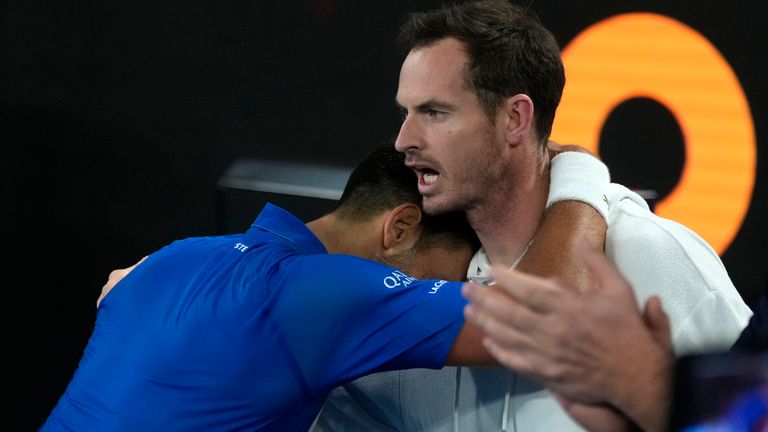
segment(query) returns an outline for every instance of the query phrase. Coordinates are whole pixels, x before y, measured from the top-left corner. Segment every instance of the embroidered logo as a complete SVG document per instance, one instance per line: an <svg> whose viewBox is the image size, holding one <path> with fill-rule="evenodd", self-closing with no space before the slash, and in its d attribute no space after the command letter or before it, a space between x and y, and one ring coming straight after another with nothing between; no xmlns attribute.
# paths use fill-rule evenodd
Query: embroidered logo
<svg viewBox="0 0 768 432"><path fill-rule="evenodd" d="M445 280L438 280L433 286L430 291L429 294L436 294L441 287L447 283L447 281Z"/></svg>
<svg viewBox="0 0 768 432"><path fill-rule="evenodd" d="M385 277L383 281L384 285L388 288L391 289L401 285L406 287L417 279L398 270L394 270L390 275Z"/></svg>

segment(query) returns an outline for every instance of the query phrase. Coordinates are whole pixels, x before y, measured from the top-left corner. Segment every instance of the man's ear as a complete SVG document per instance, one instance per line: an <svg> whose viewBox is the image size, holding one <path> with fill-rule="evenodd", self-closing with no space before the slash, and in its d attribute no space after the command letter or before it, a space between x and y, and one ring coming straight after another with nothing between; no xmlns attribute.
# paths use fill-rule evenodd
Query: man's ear
<svg viewBox="0 0 768 432"><path fill-rule="evenodd" d="M534 106L533 102L529 96L524 94L516 94L506 99L501 108L501 114L506 125L505 131L505 137L508 144L512 146L516 146L524 142L534 126Z"/></svg>
<svg viewBox="0 0 768 432"><path fill-rule="evenodd" d="M421 232L421 225L422 211L416 204L410 203L403 203L391 210L385 220L383 228L383 246L385 255L389 256L401 253L413 247L418 240Z"/></svg>

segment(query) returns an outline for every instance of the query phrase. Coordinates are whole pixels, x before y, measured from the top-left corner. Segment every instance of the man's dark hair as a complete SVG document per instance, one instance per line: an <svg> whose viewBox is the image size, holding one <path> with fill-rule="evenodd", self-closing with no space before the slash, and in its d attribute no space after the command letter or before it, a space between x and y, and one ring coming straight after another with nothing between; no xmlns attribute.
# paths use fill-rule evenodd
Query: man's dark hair
<svg viewBox="0 0 768 432"><path fill-rule="evenodd" d="M413 203L421 208L422 197L418 190L418 179L414 172L405 165L405 156L394 148L394 144L386 144L373 149L357 166L350 175L342 195L333 212L343 219L359 222L368 220L403 203ZM422 212L422 233L416 249L427 248L439 243L455 246L469 244L474 248L479 248L479 240L461 211L432 216Z"/></svg>
<svg viewBox="0 0 768 432"><path fill-rule="evenodd" d="M553 35L532 15L525 9L504 0L484 0L455 5L446 5L439 9L418 13L412 13L401 29L399 40L405 51L428 46L445 38L452 37L464 43L469 61L465 78L468 87L474 90L490 118L494 118L495 111L506 98L521 93L528 95L534 103L535 127L539 140L544 144L550 135L556 109L560 101L565 81L565 76L559 47Z"/></svg>

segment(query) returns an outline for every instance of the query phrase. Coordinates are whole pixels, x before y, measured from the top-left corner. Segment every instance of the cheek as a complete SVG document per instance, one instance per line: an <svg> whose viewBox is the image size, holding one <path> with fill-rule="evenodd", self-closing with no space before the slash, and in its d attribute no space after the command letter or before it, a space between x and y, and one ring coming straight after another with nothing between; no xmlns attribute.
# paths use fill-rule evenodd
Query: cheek
<svg viewBox="0 0 768 432"><path fill-rule="evenodd" d="M445 131L443 135L444 142L446 143L445 148L449 150L454 155L475 151L472 149L478 145L478 135L472 131L459 128L452 128Z"/></svg>

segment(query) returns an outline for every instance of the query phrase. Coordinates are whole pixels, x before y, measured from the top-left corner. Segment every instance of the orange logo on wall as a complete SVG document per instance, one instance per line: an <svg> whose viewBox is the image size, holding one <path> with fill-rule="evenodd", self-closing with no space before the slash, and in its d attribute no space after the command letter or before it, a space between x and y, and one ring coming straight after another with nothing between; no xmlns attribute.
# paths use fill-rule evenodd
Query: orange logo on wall
<svg viewBox="0 0 768 432"><path fill-rule="evenodd" d="M665 106L674 116L682 132L686 153L685 164L680 180L671 193L655 206L656 214L684 224L699 234L720 254L726 250L739 230L749 206L755 180L756 160L756 147L753 122L747 101L739 82L726 60L706 38L691 28L671 18L652 13L633 13L615 16L591 26L576 37L563 51L567 81L551 135L556 142L578 143L597 153L601 128L612 110L627 99L640 97L651 98Z"/></svg>

